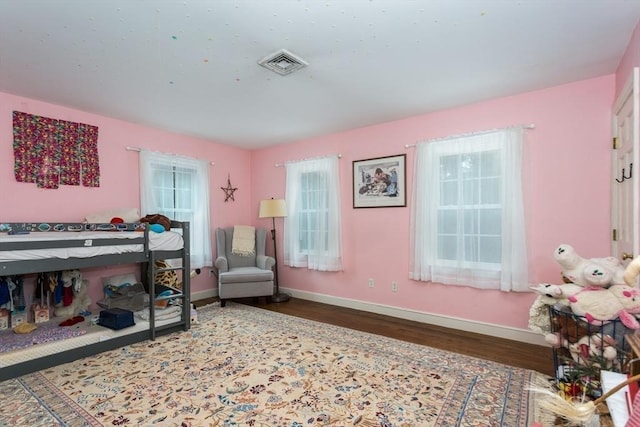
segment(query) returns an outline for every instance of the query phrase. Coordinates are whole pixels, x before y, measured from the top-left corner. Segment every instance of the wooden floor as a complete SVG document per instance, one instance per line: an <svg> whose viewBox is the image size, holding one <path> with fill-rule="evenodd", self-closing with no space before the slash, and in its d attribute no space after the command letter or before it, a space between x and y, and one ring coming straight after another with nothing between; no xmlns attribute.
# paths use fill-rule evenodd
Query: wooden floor
<svg viewBox="0 0 640 427"><path fill-rule="evenodd" d="M454 329L450 329L373 313L294 298L284 303L267 303L264 298L249 298L235 300L238 302L286 314L323 322L437 348L533 370L552 376L553 372L552 350L546 347L518 342ZM210 303L217 299L208 299L193 302L198 306Z"/></svg>

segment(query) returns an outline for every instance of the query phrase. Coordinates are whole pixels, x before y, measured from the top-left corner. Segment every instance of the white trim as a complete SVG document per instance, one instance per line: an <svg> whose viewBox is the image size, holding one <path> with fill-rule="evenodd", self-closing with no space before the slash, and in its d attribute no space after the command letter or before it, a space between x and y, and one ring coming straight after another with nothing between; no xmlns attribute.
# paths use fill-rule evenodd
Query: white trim
<svg viewBox="0 0 640 427"><path fill-rule="evenodd" d="M191 302L202 300L204 299L217 297L219 296L218 289L217 287L213 289L208 289L203 291L193 292L191 292L191 299L190 297Z"/></svg>
<svg viewBox="0 0 640 427"><path fill-rule="evenodd" d="M280 288L280 292L285 291L294 297L358 310L380 314L417 322L455 329L537 345L549 346L544 340L543 336L528 330L475 321L419 311L350 299L343 298L322 294L291 289Z"/></svg>

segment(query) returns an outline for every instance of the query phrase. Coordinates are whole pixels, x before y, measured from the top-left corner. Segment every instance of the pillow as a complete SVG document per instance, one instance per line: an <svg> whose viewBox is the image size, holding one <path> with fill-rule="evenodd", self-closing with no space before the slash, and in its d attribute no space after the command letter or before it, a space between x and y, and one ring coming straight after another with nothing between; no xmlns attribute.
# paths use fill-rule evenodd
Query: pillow
<svg viewBox="0 0 640 427"><path fill-rule="evenodd" d="M157 233L161 233L165 231L165 229L163 225L159 224L152 224L148 226L151 232L152 231Z"/></svg>
<svg viewBox="0 0 640 427"><path fill-rule="evenodd" d="M114 208L90 214L86 216L85 220L89 223L109 223L115 217L123 219L125 223L134 223L140 220L139 212L137 208Z"/></svg>

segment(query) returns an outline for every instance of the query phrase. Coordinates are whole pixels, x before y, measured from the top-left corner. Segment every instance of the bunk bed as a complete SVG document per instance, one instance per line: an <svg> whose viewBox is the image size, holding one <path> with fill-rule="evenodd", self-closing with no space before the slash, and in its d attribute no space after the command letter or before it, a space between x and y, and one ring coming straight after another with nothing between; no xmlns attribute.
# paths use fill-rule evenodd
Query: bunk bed
<svg viewBox="0 0 640 427"><path fill-rule="evenodd" d="M161 233L155 233L142 223L124 224L50 223L44 222L0 224L0 276L26 275L44 272L91 268L125 264L140 264L141 279L149 296L156 295L155 274L168 269L156 267L156 260L179 259L181 265L170 270L181 270L182 286L181 292L173 294L170 299L182 299L180 321L156 321L156 311L154 302L149 304L149 322L139 322L134 326L115 331L100 327L100 332L36 346L23 350L0 354L0 381L12 378L102 352L149 339L153 340L156 336L181 330L187 331L191 327L189 232L189 222L171 221L171 230Z"/></svg>

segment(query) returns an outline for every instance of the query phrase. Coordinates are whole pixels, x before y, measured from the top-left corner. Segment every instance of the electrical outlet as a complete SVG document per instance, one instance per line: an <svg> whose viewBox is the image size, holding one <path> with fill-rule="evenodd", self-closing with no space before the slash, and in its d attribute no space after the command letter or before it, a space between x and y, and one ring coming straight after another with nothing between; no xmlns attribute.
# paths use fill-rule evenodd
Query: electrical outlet
<svg viewBox="0 0 640 427"><path fill-rule="evenodd" d="M371 288L375 287L374 286L374 279L372 278L371 277L368 281L368 286Z"/></svg>
<svg viewBox="0 0 640 427"><path fill-rule="evenodd" d="M392 292L397 292L398 290L398 285L396 281L392 281L391 284L391 288Z"/></svg>
<svg viewBox="0 0 640 427"><path fill-rule="evenodd" d="M210 277L215 277L215 272L212 268L210 271Z"/></svg>

